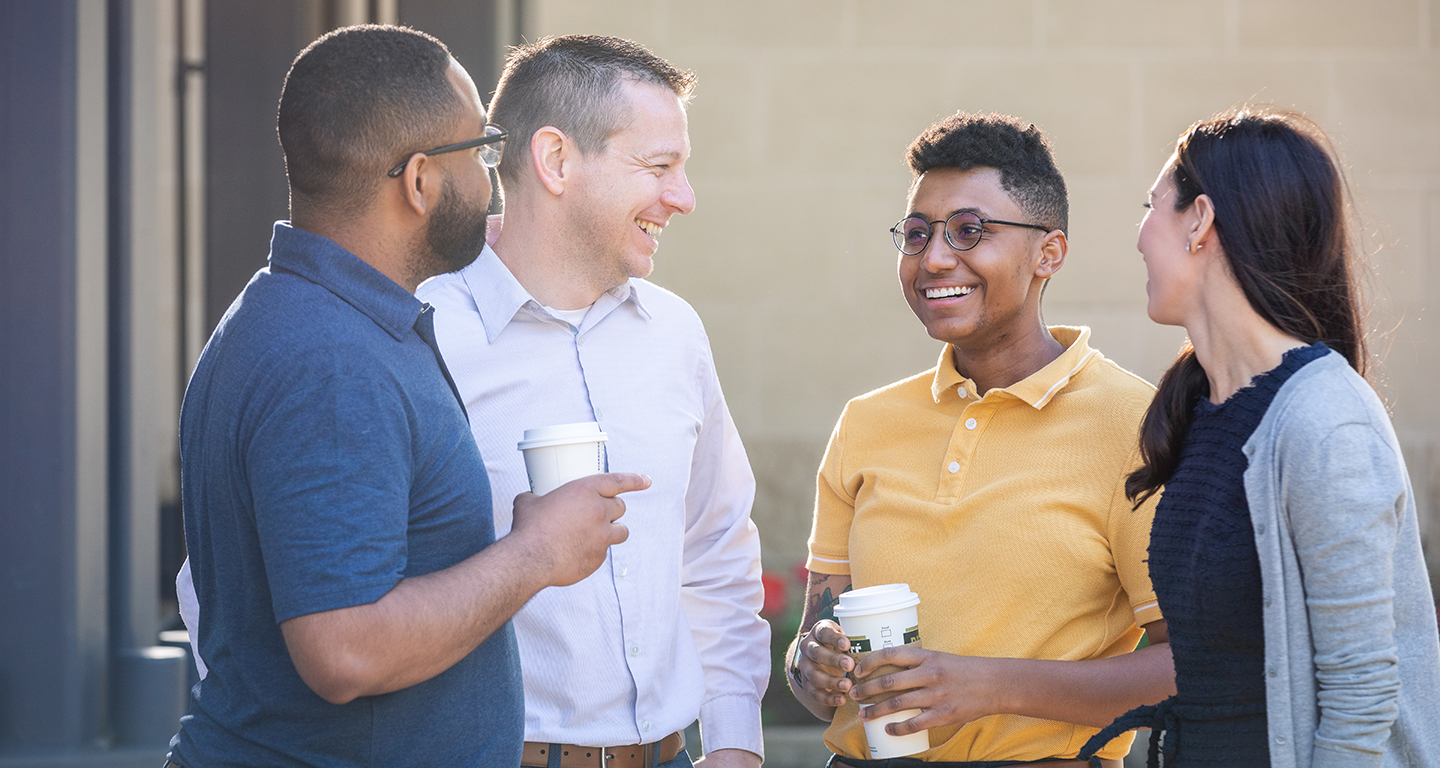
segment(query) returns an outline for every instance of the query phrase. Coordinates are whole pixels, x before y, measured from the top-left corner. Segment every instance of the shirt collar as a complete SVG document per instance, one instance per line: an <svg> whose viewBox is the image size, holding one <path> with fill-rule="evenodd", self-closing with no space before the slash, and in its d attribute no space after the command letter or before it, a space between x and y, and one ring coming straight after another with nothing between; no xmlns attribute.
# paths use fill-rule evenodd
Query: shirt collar
<svg viewBox="0 0 1440 768"><path fill-rule="evenodd" d="M524 306L531 305L535 311L544 312L541 304L531 296L487 243L478 258L459 273L472 297L480 316L489 343L494 343L498 336ZM639 315L648 320L651 316L640 300L635 278L605 292L585 320L587 326L598 320L615 307L628 301L632 302Z"/></svg>
<svg viewBox="0 0 1440 768"><path fill-rule="evenodd" d="M294 227L287 220L274 223L269 259L271 265L294 273L328 290L368 317L398 340L403 340L414 326L424 305L415 296L367 263L329 239Z"/></svg>
<svg viewBox="0 0 1440 768"><path fill-rule="evenodd" d="M624 283L606 292L610 296L615 299L618 305L630 301L635 307L637 312L642 318L649 320L652 316L641 300L640 290L638 290L641 280L637 278L630 278Z"/></svg>
<svg viewBox="0 0 1440 768"><path fill-rule="evenodd" d="M1070 382L1071 378L1100 353L1089 346L1088 341L1091 332L1088 327L1050 326L1049 333L1066 348L1059 357L1031 375L1010 386L991 391L1007 393L1038 409L1042 408ZM932 384L932 396L938 405L945 396L955 397L956 388L963 386L971 397L978 395L974 382L961 375L956 369L951 344L946 344L941 354Z"/></svg>

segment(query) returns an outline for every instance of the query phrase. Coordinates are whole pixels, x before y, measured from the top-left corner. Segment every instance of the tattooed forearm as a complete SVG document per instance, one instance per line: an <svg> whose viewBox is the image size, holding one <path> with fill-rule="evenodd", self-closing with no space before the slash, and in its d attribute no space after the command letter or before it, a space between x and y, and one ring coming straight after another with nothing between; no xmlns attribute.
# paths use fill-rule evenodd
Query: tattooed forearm
<svg viewBox="0 0 1440 768"><path fill-rule="evenodd" d="M834 620L834 608L838 603L838 598L833 596L830 588L827 587L819 598L818 619L825 619ZM841 593L848 591L852 588L848 584Z"/></svg>
<svg viewBox="0 0 1440 768"><path fill-rule="evenodd" d="M851 577L847 575L831 575L812 572L809 575L806 604L799 632L803 636L818 620L834 618L834 608L838 601L838 595L851 590Z"/></svg>

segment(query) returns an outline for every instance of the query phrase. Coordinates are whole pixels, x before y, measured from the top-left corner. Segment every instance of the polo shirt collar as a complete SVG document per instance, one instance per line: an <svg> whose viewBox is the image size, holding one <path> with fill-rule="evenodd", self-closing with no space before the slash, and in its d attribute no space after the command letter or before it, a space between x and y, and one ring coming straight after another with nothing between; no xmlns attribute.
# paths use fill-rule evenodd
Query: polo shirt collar
<svg viewBox="0 0 1440 768"><path fill-rule="evenodd" d="M403 340L411 331L425 305L412 294L373 267L328 238L296 228L287 221L278 221L274 224L269 259L271 265L294 273L328 290L369 318L399 341Z"/></svg>
<svg viewBox="0 0 1440 768"><path fill-rule="evenodd" d="M479 313L489 343L493 343L504 329L528 303L536 311L543 312L542 305L530 295L488 243L478 258L458 273L465 283ZM627 301L631 302L640 316L648 320L651 316L640 300L635 278L605 292L597 301L590 313L597 320L611 310ZM587 314L586 326L594 323Z"/></svg>
<svg viewBox="0 0 1440 768"><path fill-rule="evenodd" d="M1042 408L1071 381L1072 377L1100 354L1089 346L1088 341L1091 332L1088 327L1051 326L1048 330L1065 348L1061 355L1038 371L1008 387L992 390L1009 394L1038 409ZM946 395L953 397L957 387L963 386L972 397L977 394L974 382L961 375L956 369L951 344L946 344L941 354L932 384L932 397L938 405Z"/></svg>

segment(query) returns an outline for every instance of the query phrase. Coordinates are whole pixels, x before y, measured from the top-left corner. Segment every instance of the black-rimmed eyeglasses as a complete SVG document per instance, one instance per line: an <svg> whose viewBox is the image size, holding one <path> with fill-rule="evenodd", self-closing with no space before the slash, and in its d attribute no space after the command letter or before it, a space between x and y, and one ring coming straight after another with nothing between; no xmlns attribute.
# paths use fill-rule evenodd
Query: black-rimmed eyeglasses
<svg viewBox="0 0 1440 768"><path fill-rule="evenodd" d="M1023 227L1048 232L1051 228L1040 225L982 218L972 212L956 212L943 222L945 240L954 250L965 251L973 248L981 241L985 224L994 224ZM931 238L933 225L942 221L927 221L924 217L907 217L890 229L897 247L904 255L915 255L924 251Z"/></svg>
<svg viewBox="0 0 1440 768"><path fill-rule="evenodd" d="M425 151L421 153L428 156L480 147L479 159L486 168L494 168L499 164L503 154L504 145L508 133L496 125L487 125L484 130L484 135L481 137ZM408 155L407 159L388 171L387 175L392 178L400 177L409 161Z"/></svg>

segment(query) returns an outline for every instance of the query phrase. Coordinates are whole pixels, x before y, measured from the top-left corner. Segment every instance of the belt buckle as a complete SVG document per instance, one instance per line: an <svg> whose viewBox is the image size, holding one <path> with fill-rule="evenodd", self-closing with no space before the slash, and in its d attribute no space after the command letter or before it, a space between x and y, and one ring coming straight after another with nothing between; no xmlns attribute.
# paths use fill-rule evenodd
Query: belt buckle
<svg viewBox="0 0 1440 768"><path fill-rule="evenodd" d="M654 768L657 764L657 758L659 742L650 744L607 747L600 750L602 759L599 764L600 768L608 768L611 763L618 755L614 754L612 750L633 749L638 745L640 753L640 760L638 764L630 763L638 768Z"/></svg>

